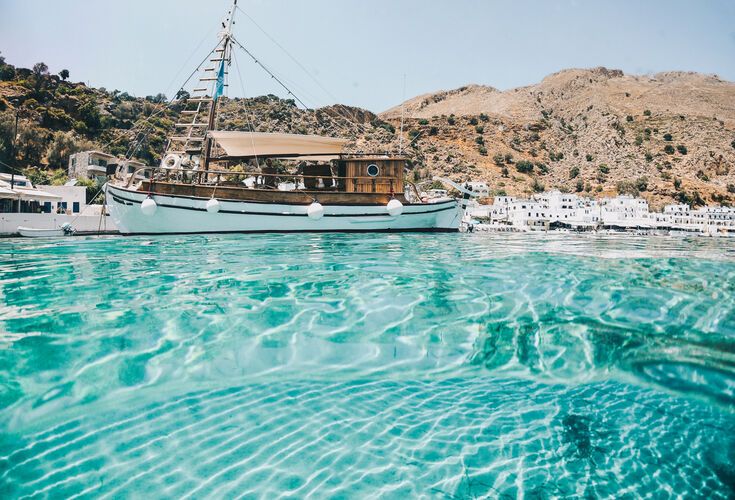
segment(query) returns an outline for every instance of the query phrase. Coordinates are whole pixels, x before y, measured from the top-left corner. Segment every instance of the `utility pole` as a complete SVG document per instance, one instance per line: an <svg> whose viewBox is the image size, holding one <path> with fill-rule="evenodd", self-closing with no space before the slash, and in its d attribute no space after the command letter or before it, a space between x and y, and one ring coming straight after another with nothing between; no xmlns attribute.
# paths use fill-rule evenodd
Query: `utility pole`
<svg viewBox="0 0 735 500"><path fill-rule="evenodd" d="M14 186L14 177L17 164L16 157L16 145L18 137L19 110L16 108L15 119L15 124L13 138L12 142L11 169L11 176L10 189L13 190ZM17 212L20 212L20 198L18 198L17 203Z"/></svg>
<svg viewBox="0 0 735 500"><path fill-rule="evenodd" d="M16 146L18 131L19 112L16 108L15 119L15 124L13 138L11 145L11 181L10 188L13 189L14 183L14 176L16 164Z"/></svg>

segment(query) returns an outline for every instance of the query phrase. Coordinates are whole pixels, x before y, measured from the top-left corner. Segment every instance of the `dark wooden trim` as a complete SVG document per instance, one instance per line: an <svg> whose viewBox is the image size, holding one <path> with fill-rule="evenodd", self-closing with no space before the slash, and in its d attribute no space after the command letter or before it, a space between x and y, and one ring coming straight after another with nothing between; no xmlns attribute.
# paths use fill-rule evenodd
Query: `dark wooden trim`
<svg viewBox="0 0 735 500"><path fill-rule="evenodd" d="M158 190L149 194L154 195L170 196L189 199L207 200L214 197L221 201L245 201L249 203L262 204L303 205L310 204L315 197L324 206L366 206L385 205L392 197L386 193L352 193L345 195L345 193L334 193L315 191L303 191L299 192L234 188L245 192L284 193L306 193L306 196L291 200L284 199L275 201L241 198L228 198L221 195L224 188L221 186L216 188L208 186L199 186L208 188L205 194L193 195L165 192ZM402 202L405 206L436 206L456 202L453 200L435 204L419 203L408 203L402 194L396 194L395 198ZM147 189L133 190L111 184L112 189L131 193L147 195ZM329 194L336 194L343 195L336 200L329 196ZM362 196L372 198L367 202L361 202ZM163 183L155 181L154 186L158 189Z"/></svg>
<svg viewBox="0 0 735 500"><path fill-rule="evenodd" d="M240 215L253 215L290 217L294 216L301 217L306 217L307 213L301 214L286 214L279 212L255 212L231 210L221 210L217 213L224 213ZM384 217L389 215L387 213L363 214L326 214L325 212L324 217ZM429 210L425 210L418 212L404 212L401 216L430 214L443 211L455 209L454 205L445 207L436 208ZM206 208L189 207L159 203L158 206L165 208L177 209L193 211L202 211L207 212ZM122 202L127 205L132 203L140 205L141 201L130 199L120 195L111 193L111 195L118 203ZM426 204L427 207L432 206L440 206L445 204L436 204L434 205ZM240 200L235 202L244 202Z"/></svg>

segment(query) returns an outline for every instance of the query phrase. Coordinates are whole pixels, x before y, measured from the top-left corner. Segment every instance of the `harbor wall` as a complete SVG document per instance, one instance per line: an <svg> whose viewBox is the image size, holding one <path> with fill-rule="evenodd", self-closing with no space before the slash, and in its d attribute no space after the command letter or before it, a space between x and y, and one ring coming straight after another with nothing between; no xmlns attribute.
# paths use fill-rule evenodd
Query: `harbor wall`
<svg viewBox="0 0 735 500"><path fill-rule="evenodd" d="M76 215L56 214L34 213L0 213L0 236L9 236L18 234L17 226L24 226L39 229L49 229L58 228L65 223L71 223L78 233L117 233L117 229L110 216L90 215Z"/></svg>

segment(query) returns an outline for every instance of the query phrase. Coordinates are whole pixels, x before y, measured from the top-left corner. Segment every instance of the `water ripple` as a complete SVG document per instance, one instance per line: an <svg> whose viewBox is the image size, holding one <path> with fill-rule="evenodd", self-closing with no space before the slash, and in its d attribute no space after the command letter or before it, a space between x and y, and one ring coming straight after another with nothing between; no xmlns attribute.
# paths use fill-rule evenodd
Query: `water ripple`
<svg viewBox="0 0 735 500"><path fill-rule="evenodd" d="M408 496L489 497L528 495L536 497L684 495L726 498L735 494L735 263L735 240L575 235L390 235L181 236L156 238L74 238L55 241L5 240L0 241L0 497L146 497L241 497Z"/></svg>

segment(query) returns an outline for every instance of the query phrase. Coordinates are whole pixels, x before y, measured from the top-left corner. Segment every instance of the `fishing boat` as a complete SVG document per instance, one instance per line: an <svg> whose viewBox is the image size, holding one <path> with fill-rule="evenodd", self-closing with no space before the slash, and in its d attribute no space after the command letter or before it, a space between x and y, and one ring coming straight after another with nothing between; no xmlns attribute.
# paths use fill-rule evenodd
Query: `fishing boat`
<svg viewBox="0 0 735 500"><path fill-rule="evenodd" d="M459 231L463 209L456 200L448 197L423 201L416 187L404 179L406 159L399 154L351 154L344 151L348 139L310 135L222 130L217 129L218 103L225 89L233 48L247 49L233 36L232 29L237 4L235 0L223 24L217 45L208 57L211 67L202 69L199 84L186 99L174 133L169 138L159 166L138 168L134 173L120 167L106 185L106 198L111 216L122 234L134 234L257 232L392 231Z"/></svg>

